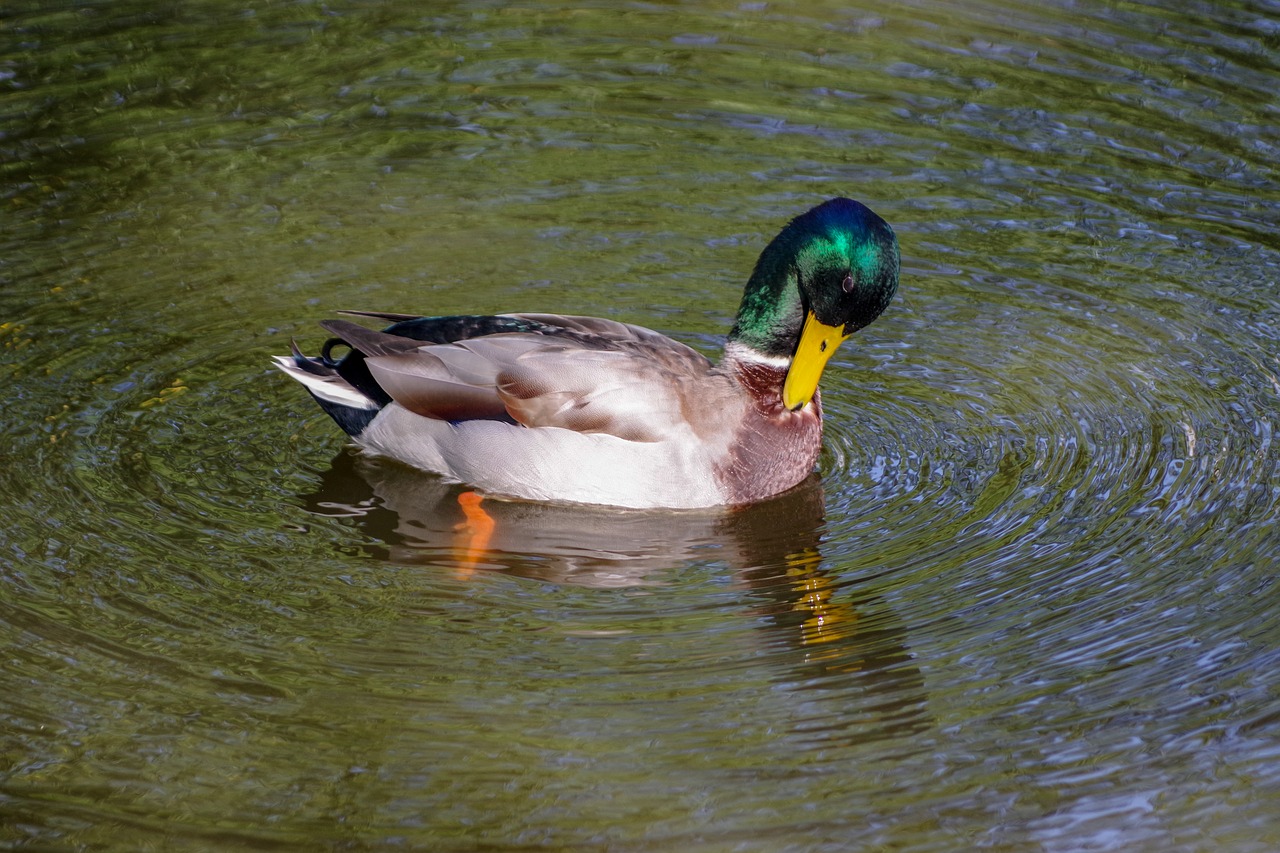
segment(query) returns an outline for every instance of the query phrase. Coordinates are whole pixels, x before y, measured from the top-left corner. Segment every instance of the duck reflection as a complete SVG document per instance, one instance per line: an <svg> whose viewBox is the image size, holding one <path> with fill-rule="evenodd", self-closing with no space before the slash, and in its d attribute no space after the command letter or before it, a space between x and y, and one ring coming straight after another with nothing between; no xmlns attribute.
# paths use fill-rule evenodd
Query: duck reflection
<svg viewBox="0 0 1280 853"><path fill-rule="evenodd" d="M881 723L893 718L896 733L922 726L923 680L908 651L903 624L879 596L859 592L858 585L828 571L819 547L824 526L824 494L816 475L778 498L741 508L700 511L652 511L486 499L481 503L468 489L393 463L344 450L322 475L318 490L302 497L306 509L318 515L351 517L367 536L384 544L386 558L396 562L446 567L463 575L487 570L547 582L602 588L651 586L669 583L675 569L700 561L729 564L748 595L750 612L760 617L770 656L786 659L778 678L800 688L830 686L834 676L854 677L890 701L878 705Z"/></svg>
<svg viewBox="0 0 1280 853"><path fill-rule="evenodd" d="M302 497L305 507L315 514L352 517L367 535L385 544L387 558L400 563L447 567L465 574L485 570L556 583L607 588L663 584L671 569L698 558L711 559L722 542L723 511L659 511L513 501L486 497L481 506L468 489L389 461L345 451L336 458L315 492Z"/></svg>

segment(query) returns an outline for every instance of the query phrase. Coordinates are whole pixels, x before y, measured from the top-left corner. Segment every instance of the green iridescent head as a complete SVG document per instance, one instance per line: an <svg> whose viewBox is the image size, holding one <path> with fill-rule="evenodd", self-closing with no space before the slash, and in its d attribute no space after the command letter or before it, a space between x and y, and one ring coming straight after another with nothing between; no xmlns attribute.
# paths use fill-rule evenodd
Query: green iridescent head
<svg viewBox="0 0 1280 853"><path fill-rule="evenodd" d="M795 353L808 317L812 316L825 327L839 328L845 337L872 322L887 307L897 289L900 260L896 237L888 224L863 204L846 198L834 198L793 219L764 250L747 285L730 338L766 356L791 358Z"/></svg>

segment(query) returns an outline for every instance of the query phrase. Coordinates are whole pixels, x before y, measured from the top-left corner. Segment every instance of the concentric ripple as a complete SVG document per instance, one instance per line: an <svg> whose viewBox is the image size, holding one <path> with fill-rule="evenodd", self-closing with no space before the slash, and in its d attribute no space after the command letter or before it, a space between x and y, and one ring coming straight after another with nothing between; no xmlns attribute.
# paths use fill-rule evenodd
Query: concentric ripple
<svg viewBox="0 0 1280 853"><path fill-rule="evenodd" d="M1280 461L1273 437L1280 394L1275 4L934 3L661 5L422 4L187 4L167 10L125 0L63 8L21 2L5 17L0 148L0 375L5 394L0 543L0 758L0 848L527 850L1278 850ZM759 248L789 216L833 194L857 196L894 224L904 251L902 290L888 312L840 351L823 380L827 443L818 473L787 496L739 511L660 513L484 500L490 530L458 501L462 487L350 452L331 423L268 359L324 338L316 322L344 308L435 313L560 309L646 324L714 353Z"/></svg>

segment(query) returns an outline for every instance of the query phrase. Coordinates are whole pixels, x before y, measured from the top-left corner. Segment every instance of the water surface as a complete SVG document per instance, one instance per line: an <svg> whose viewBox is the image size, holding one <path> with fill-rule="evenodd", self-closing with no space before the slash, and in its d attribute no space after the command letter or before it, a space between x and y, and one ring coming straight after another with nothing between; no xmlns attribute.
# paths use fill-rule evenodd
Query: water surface
<svg viewBox="0 0 1280 853"><path fill-rule="evenodd" d="M12 5L0 31L0 374L7 390L0 475L0 845L10 849L1151 850L1271 851L1280 846L1280 625L1277 412L1280 9L1274 2L1011 2L599 4L194 2L168 11L126 2ZM651 513L497 502L490 549L470 552L454 486L349 453L335 427L268 357L324 338L315 323L344 308L439 313L554 309L644 323L714 355L756 254L787 218L834 194L860 198L895 226L905 268L899 299L835 358L824 379L828 439L818 473L794 493L739 513Z"/></svg>

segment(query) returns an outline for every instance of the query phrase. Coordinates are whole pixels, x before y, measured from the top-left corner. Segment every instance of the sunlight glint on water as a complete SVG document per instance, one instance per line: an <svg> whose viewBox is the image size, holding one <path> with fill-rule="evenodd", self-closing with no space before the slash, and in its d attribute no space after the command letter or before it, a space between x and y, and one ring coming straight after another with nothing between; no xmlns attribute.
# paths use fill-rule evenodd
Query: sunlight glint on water
<svg viewBox="0 0 1280 853"><path fill-rule="evenodd" d="M815 850L1273 850L1280 846L1277 716L1277 328L1277 11L1273 4L934 3L649 5L208 3L159 10L137 3L15 6L0 37L0 204L0 374L7 382L0 569L1 845L13 847ZM311 349L324 337L316 322L346 308L433 313L545 310L601 315L658 328L714 355L759 248L792 214L841 193L862 199L894 225L903 247L903 290L888 312L837 356L823 381L827 442L819 474L790 496L739 513L663 514L493 502L496 536L480 560L466 554L456 487L347 452L335 427L267 361L294 337Z"/></svg>

